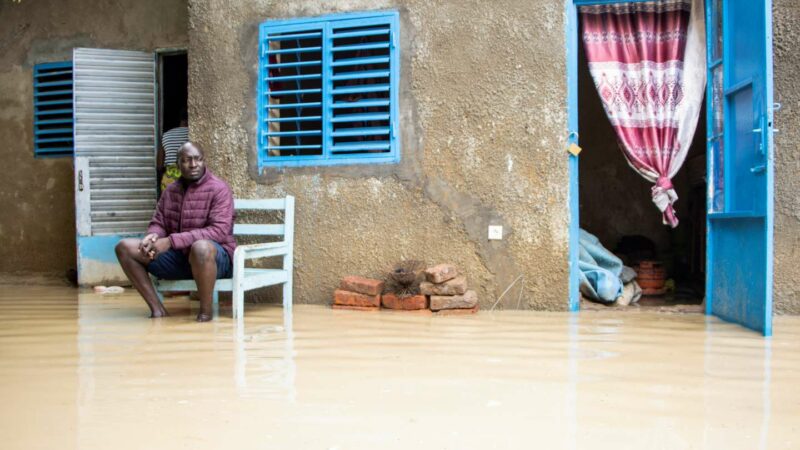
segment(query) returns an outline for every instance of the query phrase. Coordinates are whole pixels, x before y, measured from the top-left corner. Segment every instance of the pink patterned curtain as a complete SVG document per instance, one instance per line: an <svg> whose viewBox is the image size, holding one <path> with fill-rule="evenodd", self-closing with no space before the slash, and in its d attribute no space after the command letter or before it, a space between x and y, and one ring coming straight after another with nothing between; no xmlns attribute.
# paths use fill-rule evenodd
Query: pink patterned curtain
<svg viewBox="0 0 800 450"><path fill-rule="evenodd" d="M629 165L646 179L654 183L652 190L653 201L662 213L664 223L676 228L678 221L673 206L677 198L671 180L683 164L696 128L705 87L705 36L702 0L663 0L659 1L588 6L580 8L584 44L591 74Z"/></svg>

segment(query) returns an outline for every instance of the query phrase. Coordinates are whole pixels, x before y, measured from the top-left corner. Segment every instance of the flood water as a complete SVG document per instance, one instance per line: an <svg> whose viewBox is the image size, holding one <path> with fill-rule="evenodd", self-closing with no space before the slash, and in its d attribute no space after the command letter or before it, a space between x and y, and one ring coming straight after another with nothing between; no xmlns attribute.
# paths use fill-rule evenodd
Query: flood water
<svg viewBox="0 0 800 450"><path fill-rule="evenodd" d="M590 448L737 449L800 448L800 317L777 317L773 339L700 315L660 315L649 313L586 312L582 313L482 312L474 316L436 317L411 313L334 311L321 306L295 306L292 328L284 327L281 307L247 304L244 328L236 328L224 306L221 319L201 325L193 321L198 303L182 298L166 300L173 317L150 321L144 303L134 294L102 295L60 287L0 286L0 449L391 449Z"/></svg>

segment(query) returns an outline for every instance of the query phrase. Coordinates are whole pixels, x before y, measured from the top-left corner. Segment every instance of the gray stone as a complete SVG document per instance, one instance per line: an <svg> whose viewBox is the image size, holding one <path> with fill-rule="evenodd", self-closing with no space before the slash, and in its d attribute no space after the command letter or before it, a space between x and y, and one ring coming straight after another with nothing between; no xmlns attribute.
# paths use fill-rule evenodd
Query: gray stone
<svg viewBox="0 0 800 450"><path fill-rule="evenodd" d="M429 282L421 282L420 287L421 293L425 295L445 296L462 295L467 291L467 284L466 277L462 275L447 281L443 283L437 284Z"/></svg>
<svg viewBox="0 0 800 450"><path fill-rule="evenodd" d="M464 295L444 296L430 296L430 310L437 311L447 309L466 309L475 307L479 301L475 291L469 290Z"/></svg>

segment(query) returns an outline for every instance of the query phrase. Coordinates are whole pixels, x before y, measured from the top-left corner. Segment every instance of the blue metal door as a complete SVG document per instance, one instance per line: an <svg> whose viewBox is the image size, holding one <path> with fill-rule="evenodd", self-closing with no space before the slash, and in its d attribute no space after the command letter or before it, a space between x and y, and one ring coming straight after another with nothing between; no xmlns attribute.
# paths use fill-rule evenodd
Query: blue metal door
<svg viewBox="0 0 800 450"><path fill-rule="evenodd" d="M708 80L709 210L708 218L707 313L761 332L766 336L771 335L772 309L773 156L772 151L773 101L772 82L772 45L771 0L707 0L707 23L709 74Z"/></svg>

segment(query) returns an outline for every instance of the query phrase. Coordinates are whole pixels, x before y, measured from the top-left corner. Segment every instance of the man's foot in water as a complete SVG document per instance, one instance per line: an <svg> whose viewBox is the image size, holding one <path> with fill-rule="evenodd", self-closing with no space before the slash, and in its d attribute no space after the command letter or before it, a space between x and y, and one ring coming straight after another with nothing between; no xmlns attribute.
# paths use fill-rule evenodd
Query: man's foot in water
<svg viewBox="0 0 800 450"><path fill-rule="evenodd" d="M151 313L150 318L160 318L169 316L169 315L165 308L161 307L156 309L151 310Z"/></svg>

